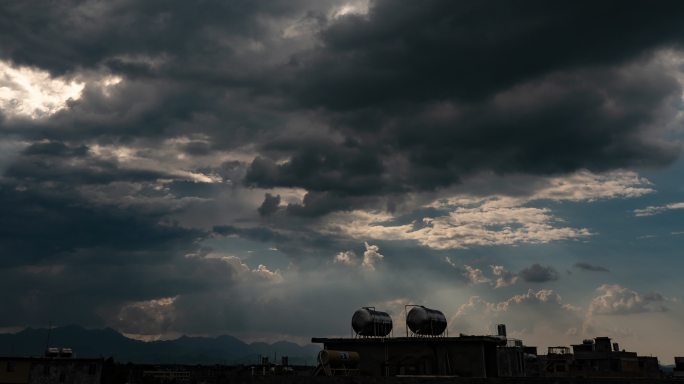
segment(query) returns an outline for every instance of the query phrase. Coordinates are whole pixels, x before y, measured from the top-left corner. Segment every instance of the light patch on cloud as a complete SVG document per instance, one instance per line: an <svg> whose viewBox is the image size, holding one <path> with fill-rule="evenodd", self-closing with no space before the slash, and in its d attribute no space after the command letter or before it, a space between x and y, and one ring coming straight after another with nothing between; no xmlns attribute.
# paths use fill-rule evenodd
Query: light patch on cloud
<svg viewBox="0 0 684 384"><path fill-rule="evenodd" d="M635 209L634 212L635 216L640 217L651 216L672 210L684 209L684 202L678 202L676 203L671 203L666 205L658 206L649 206L645 208L639 209Z"/></svg>
<svg viewBox="0 0 684 384"><path fill-rule="evenodd" d="M348 15L367 15L369 11L369 0L355 0L353 1L349 1L335 8L331 11L330 16L333 19L339 18Z"/></svg>
<svg viewBox="0 0 684 384"><path fill-rule="evenodd" d="M534 201L570 201L574 202L637 197L653 192L650 181L631 171L622 170L598 174L582 170L567 176L546 178L539 182L539 186L527 196L519 197L500 195L485 197L463 194L435 200L424 207L451 211L445 216L425 217L420 221L399 225L386 225L395 218L390 213L355 211L330 215L327 232L341 232L355 238L369 238L385 240L413 240L430 248L440 250L466 248L475 246L510 245L530 243L547 243L555 241L581 239L592 235L589 229L559 225L564 221L557 217L548 208L530 207L524 205Z"/></svg>
<svg viewBox="0 0 684 384"><path fill-rule="evenodd" d="M558 202L567 201L574 202L593 201L621 198L634 198L655 192L650 181L633 171L619 170L598 174L585 170L580 170L565 176L541 178L536 183L535 189L525 196L519 196L495 195L484 197L474 195L462 194L436 200L428 204L427 207L442 208L470 206L487 204L489 206L512 207L521 206L530 202L544 200Z"/></svg>
<svg viewBox="0 0 684 384"><path fill-rule="evenodd" d="M220 183L224 181L220 175L212 173L202 172L195 170L182 169L181 166L187 166L187 162L183 159L173 159L164 155L169 155L160 150L159 152L152 153L148 151L144 153L139 148L123 146L108 146L95 144L90 147L91 154L97 157L116 161L122 169L141 170L147 170L165 173L170 177L200 183Z"/></svg>
<svg viewBox="0 0 684 384"><path fill-rule="evenodd" d="M343 251L334 256L334 263L352 266L356 265L358 262L357 255L352 251Z"/></svg>
<svg viewBox="0 0 684 384"><path fill-rule="evenodd" d="M545 243L562 240L578 239L592 235L588 229L556 226L561 220L552 215L549 209L526 207L501 207L497 200L486 202L476 207L458 207L447 216L429 217L423 218L421 228L415 229L415 223L395 226L383 225L381 221L386 221L392 216L378 213L365 213L355 212L335 215L326 227L328 232L341 232L355 238L369 238L385 240L413 240L427 247L440 250L466 248L473 246L514 245L528 243Z"/></svg>
<svg viewBox="0 0 684 384"><path fill-rule="evenodd" d="M522 279L526 282L539 283L557 280L559 276L558 272L550 266L542 266L538 264L534 264L529 267L522 270L518 273L508 271L504 266L498 265L490 265L491 272L493 276L492 278L486 277L481 269L466 265L463 266L463 275L470 284L480 284L489 283L492 287L497 288L507 287L515 284ZM453 263L449 257L445 257L446 262L456 268L459 268Z"/></svg>
<svg viewBox="0 0 684 384"><path fill-rule="evenodd" d="M516 295L505 301L497 303L492 309L499 312L502 312L508 311L513 305L526 304L531 304L553 302L562 305L562 301L561 296L556 293L552 290L546 289L541 289L536 292L530 288L527 293Z"/></svg>
<svg viewBox="0 0 684 384"><path fill-rule="evenodd" d="M472 267L468 265L464 265L465 271L463 274L471 284L481 284L490 282L490 279L484 276L482 270Z"/></svg>
<svg viewBox="0 0 684 384"><path fill-rule="evenodd" d="M498 314L509 311L514 307L520 305L535 305L539 304L552 303L556 304L560 307L565 309L574 311L576 307L572 306L565 308L563 305L561 296L552 290L546 289L541 289L537 291L530 289L525 293L515 295L501 302L488 302L478 296L472 296L467 303L461 305L452 318L452 322L470 313L477 307L482 307L483 313Z"/></svg>
<svg viewBox="0 0 684 384"><path fill-rule="evenodd" d="M354 251L349 250L340 252L335 255L333 259L333 263L353 267L360 266L363 270L370 271L374 271L378 263L381 262L384 257L379 251L379 246L370 244L368 242L364 242L365 250L361 259L361 261Z"/></svg>
<svg viewBox="0 0 684 384"><path fill-rule="evenodd" d="M266 266L260 263L257 268L250 271L257 276L263 279L271 281L275 283L279 283L283 281L283 277L279 270L272 271Z"/></svg>
<svg viewBox="0 0 684 384"><path fill-rule="evenodd" d="M641 177L635 172L622 170L599 174L592 173L586 170L581 170L570 175L561 177L554 177L547 179L546 186L538 190L530 199L535 200L570 201L578 202L583 201L594 201L603 199L626 198L636 198L653 192L652 184L648 179Z"/></svg>
<svg viewBox="0 0 684 384"><path fill-rule="evenodd" d="M12 117L25 117L36 119L49 116L65 108L69 99L75 100L80 98L81 93L85 86L84 83L65 78L54 78L46 71L24 66L13 66L10 62L0 61L0 109L3 113Z"/></svg>
<svg viewBox="0 0 684 384"><path fill-rule="evenodd" d="M156 299L132 302L123 305L119 311L116 321L120 324L125 325L125 330L134 330L142 334L162 334L169 330L175 320L175 311L174 304L176 301L177 297L165 297Z"/></svg>
<svg viewBox="0 0 684 384"><path fill-rule="evenodd" d="M642 294L617 284L611 285L605 284L596 289L599 295L593 298L588 309L590 314L609 315L628 314L650 312L663 312L668 310L663 304L665 298L658 293L652 293Z"/></svg>
<svg viewBox="0 0 684 384"><path fill-rule="evenodd" d="M526 342L536 343L551 338L558 341L558 335L562 335L570 328L582 326L582 318L578 307L564 303L561 296L551 289L534 290L530 289L527 292L515 295L501 301L491 301L479 296L471 296L466 303L459 306L449 320L449 325L451 332L464 332L476 334L481 334L494 331L497 323L507 323L510 337L524 338ZM541 322L537 321L540 315L555 320Z"/></svg>
<svg viewBox="0 0 684 384"><path fill-rule="evenodd" d="M371 271L375 270L375 265L381 261L385 257L379 253L379 247L376 245L372 245L367 242L364 243L366 250L364 251L363 260L361 266L365 269Z"/></svg>
<svg viewBox="0 0 684 384"><path fill-rule="evenodd" d="M151 182L132 182L116 181L107 184L99 185L83 185L76 188L83 199L99 205L108 205L123 208L134 208L142 212L172 212L188 206L192 204L205 203L212 201L207 198L192 196L187 196L179 197L173 194L163 181Z"/></svg>
<svg viewBox="0 0 684 384"><path fill-rule="evenodd" d="M517 275L511 272L506 270L503 266L495 265L490 265L493 274L497 277L494 286L498 288L504 287L512 285L516 283L518 279Z"/></svg>
<svg viewBox="0 0 684 384"><path fill-rule="evenodd" d="M208 259L218 259L230 265L235 272L238 279L247 280L253 280L255 277L257 281L263 281L273 283L281 283L284 279L279 269L272 271L265 265L259 264L256 268L252 269L239 257L231 255L222 255L211 253L202 257L194 255L190 255L187 257L198 257Z"/></svg>

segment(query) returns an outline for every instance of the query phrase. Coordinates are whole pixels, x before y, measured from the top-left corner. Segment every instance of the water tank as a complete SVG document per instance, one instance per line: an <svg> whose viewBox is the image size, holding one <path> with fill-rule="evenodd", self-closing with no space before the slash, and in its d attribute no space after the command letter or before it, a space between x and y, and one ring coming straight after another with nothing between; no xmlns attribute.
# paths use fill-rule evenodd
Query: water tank
<svg viewBox="0 0 684 384"><path fill-rule="evenodd" d="M66 357L68 358L73 356L73 350L70 348L61 348L59 352L59 356L62 357Z"/></svg>
<svg viewBox="0 0 684 384"><path fill-rule="evenodd" d="M497 327L497 335L500 336L507 337L506 325L504 324L498 324Z"/></svg>
<svg viewBox="0 0 684 384"><path fill-rule="evenodd" d="M440 311L424 307L425 306L415 306L408 313L406 321L408 328L414 333L418 335L425 335L434 336L442 334L445 330L447 326L447 322L444 314Z"/></svg>
<svg viewBox="0 0 684 384"><path fill-rule="evenodd" d="M379 311L369 307L365 307L357 310L352 317L352 327L356 334L362 336L378 336L383 337L388 335L392 329L392 320L388 313Z"/></svg>
<svg viewBox="0 0 684 384"><path fill-rule="evenodd" d="M336 367L341 366L352 367L358 365L360 360L360 356L357 352L351 351L323 350L319 351L318 359L319 363L323 366L331 366Z"/></svg>
<svg viewBox="0 0 684 384"><path fill-rule="evenodd" d="M608 337L599 337L595 338L595 350L599 352L609 352L612 350L611 339Z"/></svg>

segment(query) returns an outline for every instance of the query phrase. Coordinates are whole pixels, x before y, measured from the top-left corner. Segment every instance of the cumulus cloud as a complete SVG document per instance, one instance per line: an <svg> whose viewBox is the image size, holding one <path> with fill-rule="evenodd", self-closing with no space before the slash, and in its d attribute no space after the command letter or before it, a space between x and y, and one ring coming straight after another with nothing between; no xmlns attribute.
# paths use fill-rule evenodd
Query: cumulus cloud
<svg viewBox="0 0 684 384"><path fill-rule="evenodd" d="M610 272L608 271L610 270L605 267L588 263L586 262L578 262L574 264L574 267L584 271L603 272Z"/></svg>
<svg viewBox="0 0 684 384"><path fill-rule="evenodd" d="M337 253L333 259L333 263L349 266L357 266L367 271L373 271L376 269L376 265L383 260L384 256L379 251L379 246L370 244L368 242L364 242L365 250L362 257L359 259L355 252L350 250Z"/></svg>
<svg viewBox="0 0 684 384"><path fill-rule="evenodd" d="M486 245L512 245L524 243L547 243L552 241L569 240L591 236L589 229L554 226L560 220L552 215L549 209L526 207L502 207L490 202L486 202L479 206L455 208L449 215L423 218L422 222L402 225L380 224L388 219L387 215L366 214L358 212L337 215L329 222L327 232L339 231L356 238L370 238L386 240L413 240L425 246L435 249L455 249Z"/></svg>
<svg viewBox="0 0 684 384"><path fill-rule="evenodd" d="M252 270L251 272L256 275L264 279L275 282L282 282L283 278L279 270L272 271L266 266L260 263L257 268Z"/></svg>
<svg viewBox="0 0 684 384"><path fill-rule="evenodd" d="M556 269L550 266L543 266L539 264L533 264L517 273L509 271L503 265L490 265L492 278L487 277L481 269L464 264L462 274L470 284L482 284L489 283L492 287L497 288L507 287L515 284L520 281L531 283L540 283L558 280L560 276ZM445 257L446 262L452 266L458 268L454 262L453 263L449 257Z"/></svg>
<svg viewBox="0 0 684 384"><path fill-rule="evenodd" d="M534 264L529 267L522 270L518 273L518 276L527 282L539 283L544 282L554 281L559 279L559 274L557 270L550 266L543 266L539 264Z"/></svg>
<svg viewBox="0 0 684 384"><path fill-rule="evenodd" d="M649 293L645 294L637 292L617 284L605 284L597 288L598 295L592 299L589 308L590 314L607 315L620 315L649 312L663 312L669 309L664 305L665 299L660 293Z"/></svg>
<svg viewBox="0 0 684 384"><path fill-rule="evenodd" d="M47 117L67 107L67 102L81 97L85 84L80 82L61 77L53 78L47 71L23 66L14 66L5 61L0 61L0 73L3 73L3 77L0 81L0 110L5 114L12 117L27 117L33 119Z"/></svg>
<svg viewBox="0 0 684 384"><path fill-rule="evenodd" d="M637 209L633 211L635 216L640 217L651 216L662 213L672 210L684 209L684 202L679 202L675 203L672 203L660 206L649 206L645 208Z"/></svg>
<svg viewBox="0 0 684 384"><path fill-rule="evenodd" d="M552 302L557 304L561 304L561 297L552 290L546 289L541 289L536 292L530 288L527 293L515 295L505 301L497 303L493 308L497 311L508 311L512 306L522 304L534 304Z"/></svg>
<svg viewBox="0 0 684 384"><path fill-rule="evenodd" d="M538 201L571 202L593 202L599 200L622 198L635 198L654 192L653 185L648 179L640 176L635 172L626 170L615 170L603 173L596 173L585 170L579 170L567 175L527 179L511 178L509 188L518 192L514 195L489 195L484 197L475 195L463 194L447 197L443 197L431 202L428 206L439 208L480 204L485 203L498 206L519 206ZM520 184L529 185L529 189L521 188Z"/></svg>
<svg viewBox="0 0 684 384"><path fill-rule="evenodd" d="M596 174L583 170L567 176L536 179L534 183L535 187L516 196L498 195L484 197L464 194L437 199L424 206L437 209L432 216L427 216L410 224L392 225L394 215L385 212L359 210L331 215L328 221L328 231L341 231L355 238L371 238L387 240L413 240L432 249L454 249L485 245L511 245L527 243L544 243L585 238L593 235L589 229L563 226L563 220L555 216L550 209L525 206L530 203L538 201L585 201L590 202L602 199L631 198L654 192L649 181L630 171L619 170L603 174Z"/></svg>
<svg viewBox="0 0 684 384"><path fill-rule="evenodd" d="M363 256L363 259L361 265L361 267L367 270L371 271L375 270L376 264L380 262L384 257L383 255L379 253L379 247L376 245L372 245L367 242L364 243L366 249L365 249Z"/></svg>
<svg viewBox="0 0 684 384"><path fill-rule="evenodd" d="M175 318L174 303L178 297L163 298L140 301L128 303L122 306L117 314L116 325L122 332L132 332L138 335L155 335L166 334L172 328Z"/></svg>
<svg viewBox="0 0 684 384"><path fill-rule="evenodd" d="M481 284L490 282L490 279L486 278L481 270L464 264L465 271L463 275L464 275L468 281L472 284Z"/></svg>
<svg viewBox="0 0 684 384"><path fill-rule="evenodd" d="M495 288L507 287L515 284L519 281L534 283L539 283L553 281L559 279L559 274L556 269L550 266L543 266L539 264L534 264L529 267L523 269L517 273L511 272L501 265L490 265L492 278L486 277L481 269L466 265L462 266L464 270L462 274L470 284L481 284L488 283ZM454 267L457 267L448 256L445 261Z"/></svg>
<svg viewBox="0 0 684 384"><path fill-rule="evenodd" d="M529 201L538 200L569 201L594 201L603 199L624 198L635 198L654 192L651 181L640 176L636 172L624 170L617 170L601 174L592 173L586 170L581 170L567 176L559 177L552 177L545 180L542 187L535 191L533 195L528 198Z"/></svg>
<svg viewBox="0 0 684 384"><path fill-rule="evenodd" d="M263 201L261 205L258 209L259 214L262 216L267 216L271 215L277 211L279 207L281 199L280 195L273 195L266 193Z"/></svg>
<svg viewBox="0 0 684 384"><path fill-rule="evenodd" d="M479 296L471 296L466 303L460 305L450 318L449 325L453 331L491 334L497 323L507 323L510 337L524 338L526 343L543 342L545 337L552 337L555 341L569 329L580 326L582 322L582 315L577 307L564 303L561 296L553 290L544 289L536 290L531 289L526 292L514 295L501 301L489 301ZM539 313L548 318L552 317L555 321L541 322L533 320Z"/></svg>
<svg viewBox="0 0 684 384"><path fill-rule="evenodd" d="M356 265L358 262L357 255L352 251L342 251L335 255L334 260L335 263L337 263L345 265L351 265L349 266Z"/></svg>
<svg viewBox="0 0 684 384"><path fill-rule="evenodd" d="M516 283L518 280L518 276L514 273L507 270L502 266L498 265L491 265L490 267L493 273L496 277L495 288L499 288L509 286Z"/></svg>

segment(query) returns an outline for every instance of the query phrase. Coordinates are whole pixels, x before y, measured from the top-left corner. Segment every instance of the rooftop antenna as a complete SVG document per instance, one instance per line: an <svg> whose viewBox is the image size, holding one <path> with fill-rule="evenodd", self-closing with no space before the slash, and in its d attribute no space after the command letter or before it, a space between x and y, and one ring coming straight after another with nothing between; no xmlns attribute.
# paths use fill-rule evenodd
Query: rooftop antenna
<svg viewBox="0 0 684 384"><path fill-rule="evenodd" d="M50 341L52 326L52 321L49 321L49 325L48 330L46 342L45 352L47 353L48 350L50 346Z"/></svg>

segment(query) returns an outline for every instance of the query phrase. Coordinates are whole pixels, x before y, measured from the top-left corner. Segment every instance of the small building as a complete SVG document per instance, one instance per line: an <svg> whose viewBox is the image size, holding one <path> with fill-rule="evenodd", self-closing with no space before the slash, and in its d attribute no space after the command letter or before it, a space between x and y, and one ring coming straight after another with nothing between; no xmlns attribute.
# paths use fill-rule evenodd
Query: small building
<svg viewBox="0 0 684 384"><path fill-rule="evenodd" d="M497 347L497 352L499 375L501 377L522 377L526 376L525 348L521 340L511 339L506 339L506 344Z"/></svg>
<svg viewBox="0 0 684 384"><path fill-rule="evenodd" d="M607 337L598 337L594 339L586 339L580 344L572 344L572 354L569 347L549 347L548 354L538 356L537 360L540 368L538 375L544 377L572 377L595 378L657 378L662 377L657 358L648 356L640 356L635 352L620 350L618 343L611 343L611 339ZM528 376L533 376L532 372L528 369ZM531 363L526 360L527 365Z"/></svg>
<svg viewBox="0 0 684 384"><path fill-rule="evenodd" d="M674 357L675 366L673 370L673 376L677 378L684 378L684 357Z"/></svg>
<svg viewBox="0 0 684 384"><path fill-rule="evenodd" d="M156 367L155 369L147 370L143 370L142 375L143 379L153 379L147 381L152 381L158 383L171 383L186 384L190 383L191 375L190 371L181 366L179 367L172 366L170 367L162 368Z"/></svg>
<svg viewBox="0 0 684 384"><path fill-rule="evenodd" d="M0 357L0 384L100 384L102 380L102 376L104 364L104 359L61 358L43 357L36 358L30 357Z"/></svg>
<svg viewBox="0 0 684 384"><path fill-rule="evenodd" d="M370 338L313 338L312 343L322 343L324 350L351 352L359 354L358 369L359 374L373 376L390 376L415 375L476 377L480 378L495 377L499 376L497 347L506 343L501 338L488 336L471 336L461 335L457 337L404 337L388 338L384 337Z"/></svg>
<svg viewBox="0 0 684 384"><path fill-rule="evenodd" d="M554 347L548 347L547 355L538 356L541 376L550 377L562 377L569 376L570 369L573 360L573 356L570 352L570 348L565 346L558 346Z"/></svg>
<svg viewBox="0 0 684 384"><path fill-rule="evenodd" d="M617 343L611 343L611 339L607 337L596 337L598 338L584 340L582 344L573 345L574 361L572 368L574 375L584 377L647 377L654 378L660 376L658 361L656 357L638 356L636 352L630 352L620 349Z"/></svg>
<svg viewBox="0 0 684 384"><path fill-rule="evenodd" d="M29 382L31 367L31 359L19 358L14 358L0 357L0 384L28 384Z"/></svg>

